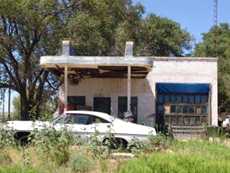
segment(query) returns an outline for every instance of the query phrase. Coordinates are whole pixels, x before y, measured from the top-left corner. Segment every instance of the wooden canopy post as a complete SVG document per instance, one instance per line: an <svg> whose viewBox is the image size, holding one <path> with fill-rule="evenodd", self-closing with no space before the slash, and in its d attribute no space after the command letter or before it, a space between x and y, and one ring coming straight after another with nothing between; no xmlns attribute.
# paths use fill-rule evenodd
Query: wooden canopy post
<svg viewBox="0 0 230 173"><path fill-rule="evenodd" d="M127 80L127 111L130 112L131 112L131 67L132 66L128 65L128 69Z"/></svg>
<svg viewBox="0 0 230 173"><path fill-rule="evenodd" d="M127 112L131 113L131 66L132 65L128 64L127 69ZM127 43L126 41L125 54L125 58L128 58L133 57L133 42L128 41Z"/></svg>
<svg viewBox="0 0 230 173"><path fill-rule="evenodd" d="M67 111L68 107L68 68L66 64L64 71L64 111Z"/></svg>
<svg viewBox="0 0 230 173"><path fill-rule="evenodd" d="M68 109L68 64L69 63L65 64L64 71L64 111L67 111ZM62 43L62 56L64 56L67 60L66 62L68 62L68 57L69 59L70 53L70 41L66 40L65 39Z"/></svg>

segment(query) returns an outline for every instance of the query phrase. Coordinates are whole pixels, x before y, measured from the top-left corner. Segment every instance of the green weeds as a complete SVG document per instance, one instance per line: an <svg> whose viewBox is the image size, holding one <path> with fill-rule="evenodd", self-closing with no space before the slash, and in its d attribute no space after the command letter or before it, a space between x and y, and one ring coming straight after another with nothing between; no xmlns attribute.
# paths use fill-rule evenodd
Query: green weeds
<svg viewBox="0 0 230 173"><path fill-rule="evenodd" d="M217 173L215 172L222 173L228 173L230 169L230 165L228 164L230 161L230 148L225 146L221 144L213 143L206 141L189 141L185 142L177 141L173 141L168 147L167 149L153 152L149 155L141 155L138 159L131 160L121 166L118 172L121 173L136 173L140 172L149 173L155 172L160 173Z"/></svg>
<svg viewBox="0 0 230 173"><path fill-rule="evenodd" d="M32 143L36 148L36 149L41 156L54 162L58 165L60 165L64 164L68 162L70 157L69 147L74 144L74 137L71 133L66 130L68 129L63 129L58 131L53 128L46 128L39 131L36 131L32 132Z"/></svg>

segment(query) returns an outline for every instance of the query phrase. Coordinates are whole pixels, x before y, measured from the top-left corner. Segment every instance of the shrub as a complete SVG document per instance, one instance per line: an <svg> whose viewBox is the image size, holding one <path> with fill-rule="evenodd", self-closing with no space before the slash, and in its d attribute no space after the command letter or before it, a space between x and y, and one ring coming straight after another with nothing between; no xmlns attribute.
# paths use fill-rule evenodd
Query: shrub
<svg viewBox="0 0 230 173"><path fill-rule="evenodd" d="M3 128L0 128L0 149L5 148L3 147L15 146L15 144L14 131L7 129Z"/></svg>
<svg viewBox="0 0 230 173"><path fill-rule="evenodd" d="M135 154L148 153L150 153L155 151L162 150L166 149L172 145L172 138L163 134L159 134L155 136L150 135L147 141L141 141L137 139L134 138L130 143L129 141L128 150Z"/></svg>
<svg viewBox="0 0 230 173"><path fill-rule="evenodd" d="M56 130L53 128L46 128L38 132L37 130L36 130L32 132L32 137L33 135L32 142L35 145L38 152L47 159L47 158L59 165L65 164L69 159L70 155L69 150L70 145L74 144L74 136L66 129L65 128L61 130Z"/></svg>
<svg viewBox="0 0 230 173"><path fill-rule="evenodd" d="M80 172L82 173L89 172L89 170L93 167L93 163L92 160L91 160L86 156L81 154L77 154L77 156L76 154L72 160L71 164L71 168L73 172Z"/></svg>
<svg viewBox="0 0 230 173"><path fill-rule="evenodd" d="M213 138L217 137L221 137L221 138L225 137L226 134L225 133L224 129L221 127L207 127L207 136L210 137L215 137Z"/></svg>
<svg viewBox="0 0 230 173"><path fill-rule="evenodd" d="M153 147L158 150L164 149L168 148L171 144L173 140L172 139L172 138L163 134L160 133L155 136L149 136L149 141L150 147Z"/></svg>
<svg viewBox="0 0 230 173"><path fill-rule="evenodd" d="M133 139L129 142L127 149L129 149L127 150L135 154L139 154L147 149L148 147L147 143L139 140L135 138Z"/></svg>
<svg viewBox="0 0 230 173"><path fill-rule="evenodd" d="M106 159L109 155L111 150L110 145L110 140L112 139L108 138L109 139L108 144L104 145L102 140L100 139L99 134L97 131L92 135L90 136L89 145L89 149L90 149L92 153L94 158L99 159Z"/></svg>

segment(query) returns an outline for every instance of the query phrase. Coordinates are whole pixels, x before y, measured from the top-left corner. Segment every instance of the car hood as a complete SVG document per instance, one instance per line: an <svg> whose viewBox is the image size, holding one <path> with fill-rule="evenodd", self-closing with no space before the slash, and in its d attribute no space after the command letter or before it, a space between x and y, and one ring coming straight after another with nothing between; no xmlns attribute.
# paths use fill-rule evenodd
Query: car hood
<svg viewBox="0 0 230 173"><path fill-rule="evenodd" d="M31 131L35 129L42 129L50 126L51 125L50 122L46 121L7 121L7 122L4 127L5 128L17 131Z"/></svg>
<svg viewBox="0 0 230 173"><path fill-rule="evenodd" d="M124 121L119 119L114 119L114 121L112 123L112 128L115 133L122 133L138 135L154 135L155 137L156 133L156 132L154 128L146 126L133 123Z"/></svg>

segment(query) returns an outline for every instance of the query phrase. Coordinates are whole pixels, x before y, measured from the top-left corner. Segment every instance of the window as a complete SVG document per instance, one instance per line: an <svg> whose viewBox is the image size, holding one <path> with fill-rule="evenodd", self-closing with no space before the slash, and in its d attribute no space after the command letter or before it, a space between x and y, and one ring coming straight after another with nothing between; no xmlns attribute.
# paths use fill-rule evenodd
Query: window
<svg viewBox="0 0 230 173"><path fill-rule="evenodd" d="M83 106L85 106L85 96L68 96L68 110L77 110L82 109Z"/></svg>
<svg viewBox="0 0 230 173"><path fill-rule="evenodd" d="M188 99L188 95L183 95L182 98L183 103L188 103L189 102Z"/></svg>
<svg viewBox="0 0 230 173"><path fill-rule="evenodd" d="M171 98L171 103L176 103L177 100L176 95L172 95Z"/></svg>
<svg viewBox="0 0 230 173"><path fill-rule="evenodd" d="M189 112L188 108L189 109L190 108L186 105L184 106L183 107L183 113L185 114Z"/></svg>
<svg viewBox="0 0 230 173"><path fill-rule="evenodd" d="M164 112L164 107L161 105L160 105L156 108L158 109L158 113L159 113L163 114Z"/></svg>
<svg viewBox="0 0 230 173"><path fill-rule="evenodd" d="M188 106L188 113L192 114L193 112L194 114L194 106Z"/></svg>
<svg viewBox="0 0 230 173"><path fill-rule="evenodd" d="M110 114L111 112L111 98L109 97L94 97L93 107L94 111L102 112Z"/></svg>
<svg viewBox="0 0 230 173"><path fill-rule="evenodd" d="M202 106L201 111L202 114L208 114L208 111L207 106Z"/></svg>
<svg viewBox="0 0 230 173"><path fill-rule="evenodd" d="M68 104L78 105L83 106L85 105L85 96L68 96Z"/></svg>
<svg viewBox="0 0 230 173"><path fill-rule="evenodd" d="M93 116L95 115L83 114L70 114L65 118L64 122L68 124L76 124L87 125L95 123L109 123L109 122L99 117Z"/></svg>
<svg viewBox="0 0 230 173"><path fill-rule="evenodd" d="M99 123L109 123L109 122L105 120L98 117L93 117L92 119L92 123L96 124Z"/></svg>
<svg viewBox="0 0 230 173"><path fill-rule="evenodd" d="M201 103L208 103L208 96L207 95L203 95L202 97L201 95Z"/></svg>
<svg viewBox="0 0 230 173"><path fill-rule="evenodd" d="M51 121L55 124L58 123L64 123L64 116L62 115L56 117Z"/></svg>
<svg viewBox="0 0 230 173"><path fill-rule="evenodd" d="M161 104L165 103L164 102L164 96L163 95L159 95L158 102Z"/></svg>
<svg viewBox="0 0 230 173"><path fill-rule="evenodd" d="M171 113L176 113L176 105L172 105L171 108Z"/></svg>
<svg viewBox="0 0 230 173"><path fill-rule="evenodd" d="M202 114L202 110L201 106L198 106L196 109L196 113L197 115L201 115Z"/></svg>
<svg viewBox="0 0 230 173"><path fill-rule="evenodd" d="M169 95L165 95L165 103L169 103L170 101L170 96Z"/></svg>
<svg viewBox="0 0 230 173"><path fill-rule="evenodd" d="M180 95L176 95L176 102L178 103L182 103L182 96Z"/></svg>
<svg viewBox="0 0 230 173"><path fill-rule="evenodd" d="M201 96L200 95L196 95L195 98L195 104L200 104L201 102Z"/></svg>
<svg viewBox="0 0 230 173"><path fill-rule="evenodd" d="M64 122L68 124L85 124L83 125L91 124L92 121L90 116L89 115L79 114L71 114L65 118Z"/></svg>
<svg viewBox="0 0 230 173"><path fill-rule="evenodd" d="M177 106L177 113L183 113L183 106Z"/></svg>
<svg viewBox="0 0 230 173"><path fill-rule="evenodd" d="M188 103L193 104L194 104L194 96L193 95L189 95L188 99Z"/></svg>

